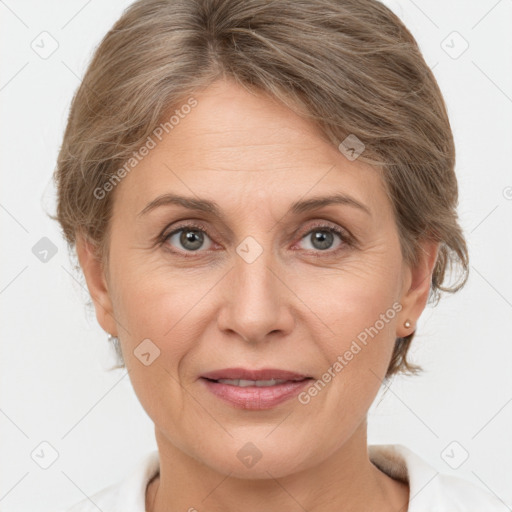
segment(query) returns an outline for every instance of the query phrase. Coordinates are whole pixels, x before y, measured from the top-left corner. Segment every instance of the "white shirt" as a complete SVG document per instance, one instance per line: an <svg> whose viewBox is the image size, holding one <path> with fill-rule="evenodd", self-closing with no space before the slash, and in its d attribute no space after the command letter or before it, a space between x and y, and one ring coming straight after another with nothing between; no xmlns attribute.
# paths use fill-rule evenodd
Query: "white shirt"
<svg viewBox="0 0 512 512"><path fill-rule="evenodd" d="M407 447L397 444L369 445L368 450L371 462L392 478L408 482L410 490L408 512L509 512L508 507L495 496L482 488L462 478L440 473ZM159 454L156 450L147 454L124 480L114 484L79 502L64 512L135 512L145 512L145 496L147 484L159 472Z"/></svg>

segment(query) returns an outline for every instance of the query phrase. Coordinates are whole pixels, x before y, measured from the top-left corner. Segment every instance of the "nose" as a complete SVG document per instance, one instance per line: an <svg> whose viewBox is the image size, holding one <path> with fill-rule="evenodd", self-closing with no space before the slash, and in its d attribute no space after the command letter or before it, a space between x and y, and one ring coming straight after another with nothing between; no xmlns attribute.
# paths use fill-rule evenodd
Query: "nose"
<svg viewBox="0 0 512 512"><path fill-rule="evenodd" d="M294 295L287 285L285 274L274 258L270 249L265 249L254 261L248 260L236 253L234 257L234 267L228 274L223 295L224 299L217 321L220 330L233 336L233 332L247 342L256 343L285 336L292 332L294 323L293 307L290 301Z"/></svg>

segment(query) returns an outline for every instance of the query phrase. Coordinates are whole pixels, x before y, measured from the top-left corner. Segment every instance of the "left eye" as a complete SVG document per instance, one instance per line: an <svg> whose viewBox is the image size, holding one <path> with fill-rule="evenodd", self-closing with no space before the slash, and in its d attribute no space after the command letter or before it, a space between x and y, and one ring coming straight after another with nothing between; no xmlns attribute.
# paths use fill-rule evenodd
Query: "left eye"
<svg viewBox="0 0 512 512"><path fill-rule="evenodd" d="M302 239L310 242L313 247L305 249L310 250L310 249L324 251L330 249L333 243L334 237L337 236L341 241L340 245L346 240L342 232L336 229L329 226L323 227L317 227L309 231Z"/></svg>

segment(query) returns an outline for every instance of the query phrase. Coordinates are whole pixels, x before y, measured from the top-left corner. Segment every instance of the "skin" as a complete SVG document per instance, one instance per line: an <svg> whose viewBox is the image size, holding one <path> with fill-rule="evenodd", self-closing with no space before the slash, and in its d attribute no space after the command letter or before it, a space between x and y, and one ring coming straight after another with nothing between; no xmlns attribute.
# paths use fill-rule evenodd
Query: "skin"
<svg viewBox="0 0 512 512"><path fill-rule="evenodd" d="M357 160L351 161L324 140L315 126L267 96L252 94L230 81L219 81L195 96L199 104L116 186L110 238L108 273L104 273L92 247L80 237L76 248L102 329L119 337L132 384L141 404L154 423L160 458L160 474L148 485L146 509L156 512L196 509L212 512L239 511L241 502L245 512L310 511L406 511L409 497L408 485L390 478L370 462L367 449L367 413L385 377L396 337L410 334L427 301L438 244L425 242L418 264L411 268L402 260L395 218L378 171ZM320 378L365 328L371 326L396 302L403 307L314 399L304 406L295 398L263 412L236 409L213 396L198 378L207 371L230 367L287 369ZM226 219L174 205L162 206L144 215L138 215L151 200L168 192L216 201ZM292 202L336 192L348 194L369 208L370 214L348 204L335 204L300 214L287 212ZM180 232L159 245L154 240L178 226L178 221L201 223L205 240L196 252L180 242ZM313 240L317 222L347 230L356 242L350 245L334 234L324 248ZM249 235L255 239L264 252L250 264L238 255L235 248ZM147 367L134 355L135 348L147 337L160 349L160 355ZM256 445L263 457L250 469L242 464L236 454L248 441ZM408 318L412 325L407 330L403 324Z"/></svg>

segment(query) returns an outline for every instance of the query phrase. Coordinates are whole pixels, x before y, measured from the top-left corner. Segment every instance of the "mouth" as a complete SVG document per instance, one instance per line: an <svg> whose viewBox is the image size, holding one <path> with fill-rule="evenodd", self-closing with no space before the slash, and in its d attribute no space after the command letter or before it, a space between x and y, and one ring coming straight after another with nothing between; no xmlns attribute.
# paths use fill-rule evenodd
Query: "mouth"
<svg viewBox="0 0 512 512"><path fill-rule="evenodd" d="M269 387L288 382L300 382L306 379L283 380L281 379L259 380L232 379L217 379L219 380L207 379L211 382L214 382L226 384L239 387L248 387L252 386L259 387Z"/></svg>
<svg viewBox="0 0 512 512"><path fill-rule="evenodd" d="M240 368L232 368L205 373L199 379L204 382L206 388L218 398L239 409L257 410L270 409L292 398L314 378L310 376L285 370L273 369L252 370Z"/></svg>
<svg viewBox="0 0 512 512"><path fill-rule="evenodd" d="M281 369L262 369L256 370L241 368L225 368L227 369L216 370L203 374L201 377L209 380L218 381L222 380L256 382L285 381L300 381L312 377L308 375Z"/></svg>

